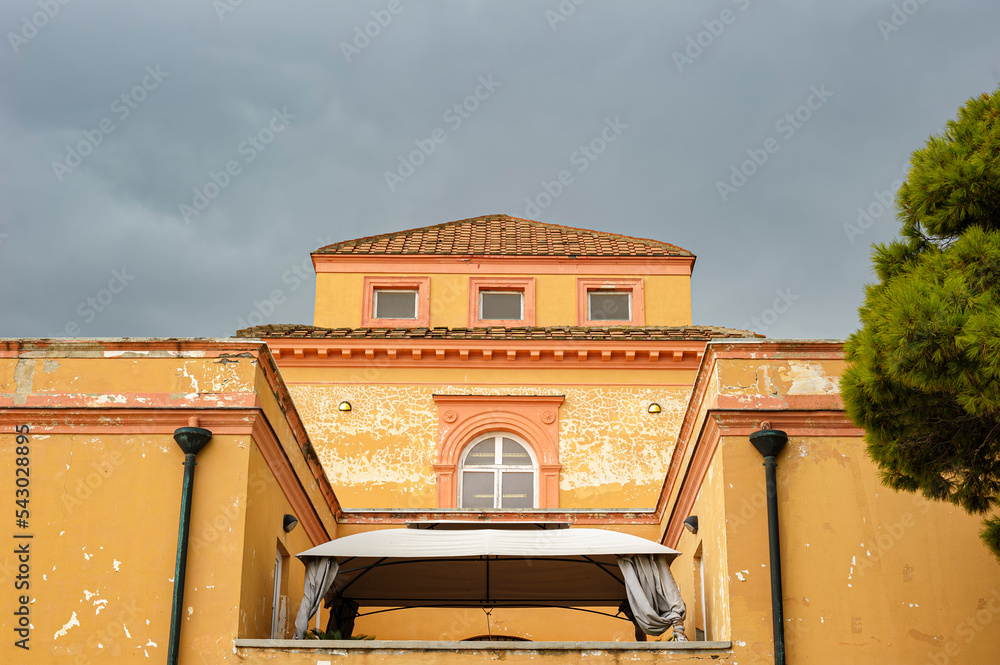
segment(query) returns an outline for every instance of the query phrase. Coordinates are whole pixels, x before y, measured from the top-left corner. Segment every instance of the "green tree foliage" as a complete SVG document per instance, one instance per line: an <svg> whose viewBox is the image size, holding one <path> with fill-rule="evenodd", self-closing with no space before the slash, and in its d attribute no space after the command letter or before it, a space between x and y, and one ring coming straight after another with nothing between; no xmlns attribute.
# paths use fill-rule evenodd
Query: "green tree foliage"
<svg viewBox="0 0 1000 665"><path fill-rule="evenodd" d="M874 246L873 261L878 283L867 285L865 301L860 310L861 328L848 339L846 349L849 366L840 383L847 413L864 431L869 454L880 467L883 483L897 490L920 491L929 498L953 502L973 514L994 514L986 519L980 536L1000 559L1000 518L994 515L1000 502L1000 89L968 101L941 136L935 136L912 155L910 171L896 198L902 227L900 240Z"/></svg>

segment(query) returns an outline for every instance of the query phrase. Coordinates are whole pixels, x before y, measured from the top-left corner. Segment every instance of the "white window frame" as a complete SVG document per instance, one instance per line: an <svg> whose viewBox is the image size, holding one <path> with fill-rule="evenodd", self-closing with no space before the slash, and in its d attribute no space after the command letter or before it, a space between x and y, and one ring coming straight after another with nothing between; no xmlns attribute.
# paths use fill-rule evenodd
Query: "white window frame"
<svg viewBox="0 0 1000 665"><path fill-rule="evenodd" d="M479 320L484 321L512 321L510 320L524 321L525 316L524 312L525 306L525 295L523 290L507 289L481 289L477 292L479 296L478 311ZM515 319L486 319L483 315L483 296L486 294L514 294L519 295L520 305L519 316Z"/></svg>
<svg viewBox="0 0 1000 665"><path fill-rule="evenodd" d="M596 322L633 321L633 292L632 288L592 288L587 290L587 321ZM593 319L593 313L591 296L595 294L618 294L623 293L627 294L628 310L628 315L626 318L612 319Z"/></svg>
<svg viewBox="0 0 1000 665"><path fill-rule="evenodd" d="M405 289L383 288L375 287L373 291L372 313L373 319L380 320L417 320L420 314L419 307L419 290L413 289ZM413 297L413 315L408 317L391 317L379 316L378 303L378 297L381 292L404 293L410 293Z"/></svg>
<svg viewBox="0 0 1000 665"><path fill-rule="evenodd" d="M539 486L539 477L537 460L531 446L521 437L506 431L484 433L473 438L465 447L460 457L457 469L457 501L459 508L474 510L536 510L538 506ZM530 508L501 508L502 496L502 476L504 471L521 473L532 472L532 499ZM464 474L466 472L493 473L494 499L492 508L467 508L463 505L464 491ZM527 453L531 461L530 465L502 465L502 438L508 438L518 443ZM494 438L494 465L466 465L466 458L474 447L488 438Z"/></svg>
<svg viewBox="0 0 1000 665"><path fill-rule="evenodd" d="M284 559L281 549L276 547L275 551L276 555L275 559L273 591L272 614L271 639L283 639L282 623L280 613L283 587L282 582Z"/></svg>

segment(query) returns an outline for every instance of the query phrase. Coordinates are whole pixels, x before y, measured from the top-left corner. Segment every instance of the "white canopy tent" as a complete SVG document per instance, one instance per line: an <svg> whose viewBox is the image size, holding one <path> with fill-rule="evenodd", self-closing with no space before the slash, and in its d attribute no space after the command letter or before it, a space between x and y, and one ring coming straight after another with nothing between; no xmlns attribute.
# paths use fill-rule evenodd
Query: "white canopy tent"
<svg viewBox="0 0 1000 665"><path fill-rule="evenodd" d="M476 529L456 530L428 530L397 528L364 532L331 541L297 555L306 565L305 593L296 621L296 639L303 635L323 596L338 596L364 607L619 607L627 597L635 620L647 634L661 634L672 626L683 625L684 605L667 565L679 552L654 542L627 534L599 529L519 530Z"/></svg>

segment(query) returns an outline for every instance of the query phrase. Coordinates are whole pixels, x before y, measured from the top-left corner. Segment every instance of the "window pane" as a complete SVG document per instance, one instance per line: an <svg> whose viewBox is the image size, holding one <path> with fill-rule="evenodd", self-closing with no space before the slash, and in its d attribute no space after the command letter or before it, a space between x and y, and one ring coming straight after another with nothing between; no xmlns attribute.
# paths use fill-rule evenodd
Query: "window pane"
<svg viewBox="0 0 1000 665"><path fill-rule="evenodd" d="M501 508L533 508L533 474L520 472L502 472L502 485Z"/></svg>
<svg viewBox="0 0 1000 665"><path fill-rule="evenodd" d="M493 472L463 472L462 508L493 508L495 496L495 476Z"/></svg>
<svg viewBox="0 0 1000 665"><path fill-rule="evenodd" d="M589 320L596 321L610 320L626 321L631 320L630 306L631 302L631 292L616 292L612 291L604 292L593 291L588 293L589 305Z"/></svg>
<svg viewBox="0 0 1000 665"><path fill-rule="evenodd" d="M520 444L515 441L505 437L503 438L502 461L502 465L519 465L530 466L532 463L530 457L524 448Z"/></svg>
<svg viewBox="0 0 1000 665"><path fill-rule="evenodd" d="M417 291L375 290L374 318L385 319L417 319Z"/></svg>
<svg viewBox="0 0 1000 665"><path fill-rule="evenodd" d="M523 319L522 306L523 293L518 292L493 292L485 291L480 293L480 320L519 320Z"/></svg>
<svg viewBox="0 0 1000 665"><path fill-rule="evenodd" d="M466 456L465 466L482 465L490 465L495 464L495 439L491 437L475 445Z"/></svg>

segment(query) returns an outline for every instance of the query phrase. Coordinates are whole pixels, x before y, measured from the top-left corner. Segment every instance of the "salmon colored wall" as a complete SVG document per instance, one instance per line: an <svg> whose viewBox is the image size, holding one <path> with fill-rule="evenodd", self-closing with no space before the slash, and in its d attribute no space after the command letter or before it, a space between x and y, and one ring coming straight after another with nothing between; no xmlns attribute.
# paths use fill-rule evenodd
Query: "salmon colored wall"
<svg viewBox="0 0 1000 665"><path fill-rule="evenodd" d="M690 275L664 275L624 272L603 274L554 274L520 275L536 279L536 326L577 326L577 278L607 279L643 277L645 293L645 326L682 326L691 324ZM356 328L361 326L363 273L342 273L318 272L317 279L314 325L334 328L341 327ZM430 327L465 327L469 325L469 274L427 272L418 276L430 274ZM494 275L475 273L477 277L508 278L516 275ZM413 274L401 273L397 276L413 276Z"/></svg>

